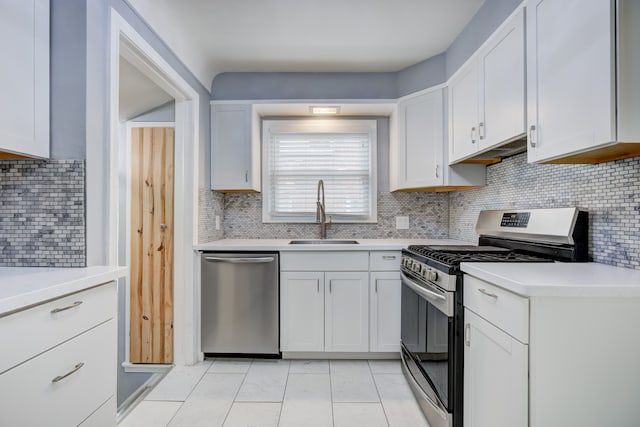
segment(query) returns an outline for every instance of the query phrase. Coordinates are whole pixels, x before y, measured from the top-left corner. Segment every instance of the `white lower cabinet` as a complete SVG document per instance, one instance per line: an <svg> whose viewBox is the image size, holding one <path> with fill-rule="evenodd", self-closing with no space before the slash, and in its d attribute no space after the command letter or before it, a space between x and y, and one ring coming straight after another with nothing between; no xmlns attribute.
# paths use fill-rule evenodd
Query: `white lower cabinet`
<svg viewBox="0 0 640 427"><path fill-rule="evenodd" d="M399 352L401 335L400 332L401 314L401 284L400 273L397 271L388 271L384 272L370 272L370 351L375 352Z"/></svg>
<svg viewBox="0 0 640 427"><path fill-rule="evenodd" d="M281 279L281 351L303 351L356 352L368 351L369 340L368 335L369 328L368 321L368 272L281 272Z"/></svg>
<svg viewBox="0 0 640 427"><path fill-rule="evenodd" d="M506 427L527 426L528 410L528 346L520 342L500 329L469 310L465 308L465 320L464 383L464 427Z"/></svg>
<svg viewBox="0 0 640 427"><path fill-rule="evenodd" d="M324 273L314 272L282 272L280 277L281 301L281 351L324 351Z"/></svg>
<svg viewBox="0 0 640 427"><path fill-rule="evenodd" d="M365 352L369 350L369 293L368 272L326 272L325 279L325 351L332 352Z"/></svg>
<svg viewBox="0 0 640 427"><path fill-rule="evenodd" d="M381 352L400 352L400 301L401 297L400 268L401 251L347 251L295 252L280 252L281 330L281 352L341 352L358 353Z"/></svg>
<svg viewBox="0 0 640 427"><path fill-rule="evenodd" d="M3 351L6 357L0 358L0 426L74 426L81 425L106 427L116 425L116 407L115 403L117 351L116 284L111 282L0 318L0 341L11 345L10 351Z"/></svg>
<svg viewBox="0 0 640 427"><path fill-rule="evenodd" d="M464 367L464 427L591 427L614 426L634 427L640 425L640 406L637 398L640 394L640 342L637 329L640 322L640 297L606 296L558 296L554 295L525 297L465 273L464 282L465 328Z"/></svg>

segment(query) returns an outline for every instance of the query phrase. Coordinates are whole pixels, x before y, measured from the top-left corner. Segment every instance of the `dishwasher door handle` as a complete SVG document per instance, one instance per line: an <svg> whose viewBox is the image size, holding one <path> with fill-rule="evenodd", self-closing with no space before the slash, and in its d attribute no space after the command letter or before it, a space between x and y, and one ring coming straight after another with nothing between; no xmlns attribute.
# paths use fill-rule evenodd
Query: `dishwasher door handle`
<svg viewBox="0 0 640 427"><path fill-rule="evenodd" d="M243 258L231 258L221 257L205 256L204 258L209 261L223 262L239 264L244 263L269 263L274 261L274 257L263 257L249 258L251 257Z"/></svg>

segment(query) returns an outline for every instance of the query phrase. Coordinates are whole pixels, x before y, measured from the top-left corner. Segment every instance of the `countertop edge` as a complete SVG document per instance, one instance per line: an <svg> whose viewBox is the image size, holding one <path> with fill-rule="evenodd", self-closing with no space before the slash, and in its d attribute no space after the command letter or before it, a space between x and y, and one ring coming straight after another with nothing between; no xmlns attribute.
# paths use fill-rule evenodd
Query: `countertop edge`
<svg viewBox="0 0 640 427"><path fill-rule="evenodd" d="M96 266L76 269L58 269L65 272L66 278L58 280L54 278L40 287L0 298L0 318L22 310L56 299L75 293L127 276L128 272L128 267L113 266ZM29 274L20 277L22 281L29 280ZM41 276L35 277L35 274L33 280L42 280Z"/></svg>
<svg viewBox="0 0 640 427"><path fill-rule="evenodd" d="M341 244L324 244L292 245L288 243L292 240L300 240L296 238L292 239L225 239L193 245L193 251L280 251L284 252L289 251L349 251L392 250L399 251L413 244L427 244L468 245L469 242L451 239L354 239L360 243L347 245Z"/></svg>

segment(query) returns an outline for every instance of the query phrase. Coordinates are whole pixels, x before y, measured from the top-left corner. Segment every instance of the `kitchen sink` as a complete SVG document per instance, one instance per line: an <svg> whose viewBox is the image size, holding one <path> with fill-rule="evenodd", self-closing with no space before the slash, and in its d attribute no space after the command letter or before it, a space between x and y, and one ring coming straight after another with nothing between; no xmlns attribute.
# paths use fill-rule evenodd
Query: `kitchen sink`
<svg viewBox="0 0 640 427"><path fill-rule="evenodd" d="M288 243L290 244L297 245L304 245L327 244L336 244L343 245L354 244L358 244L358 241L354 240L346 240L324 239L312 239L310 240L293 240Z"/></svg>

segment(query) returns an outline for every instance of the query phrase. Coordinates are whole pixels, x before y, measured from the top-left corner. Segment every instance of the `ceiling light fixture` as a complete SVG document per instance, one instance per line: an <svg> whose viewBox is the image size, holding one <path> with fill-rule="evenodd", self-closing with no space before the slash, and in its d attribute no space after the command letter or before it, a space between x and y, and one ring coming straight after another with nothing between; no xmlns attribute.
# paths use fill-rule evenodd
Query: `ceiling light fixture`
<svg viewBox="0 0 640 427"><path fill-rule="evenodd" d="M312 115L335 115L339 114L340 110L340 106L310 106L309 109Z"/></svg>

